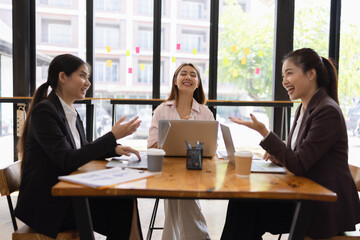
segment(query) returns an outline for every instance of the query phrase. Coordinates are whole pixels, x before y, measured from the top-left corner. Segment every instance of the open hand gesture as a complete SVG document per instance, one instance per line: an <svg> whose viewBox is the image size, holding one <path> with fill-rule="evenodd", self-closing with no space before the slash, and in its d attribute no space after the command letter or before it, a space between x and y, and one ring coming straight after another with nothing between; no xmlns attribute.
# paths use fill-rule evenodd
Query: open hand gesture
<svg viewBox="0 0 360 240"><path fill-rule="evenodd" d="M252 121L247 121L243 120L240 118L229 117L230 120L241 125L247 126L248 127L254 130L255 130L260 133L263 137L267 136L267 135L269 132L266 128L264 124L263 123L258 121L253 114L250 114Z"/></svg>
<svg viewBox="0 0 360 240"><path fill-rule="evenodd" d="M115 123L111 131L114 135L116 139L119 139L124 137L130 135L135 132L138 127L140 126L141 120L138 120L138 117L133 118L133 119L126 123L122 124L121 123L125 120L126 116L123 116L122 118Z"/></svg>

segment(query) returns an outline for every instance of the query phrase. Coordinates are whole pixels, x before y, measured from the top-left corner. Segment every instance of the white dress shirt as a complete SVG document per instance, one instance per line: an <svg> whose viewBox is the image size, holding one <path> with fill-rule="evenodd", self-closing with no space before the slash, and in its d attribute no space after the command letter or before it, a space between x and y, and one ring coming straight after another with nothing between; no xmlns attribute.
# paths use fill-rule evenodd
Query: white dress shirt
<svg viewBox="0 0 360 240"><path fill-rule="evenodd" d="M75 143L77 149L81 148L81 142L79 133L76 127L77 113L77 111L72 107L71 107L65 103L65 102L61 97L57 95L58 96L62 106L65 113L66 118L71 131L74 139Z"/></svg>
<svg viewBox="0 0 360 240"><path fill-rule="evenodd" d="M291 143L291 149L293 150L295 149L295 145L298 135L302 120L304 115L304 111L303 107L301 107L300 114L298 119L292 136Z"/></svg>

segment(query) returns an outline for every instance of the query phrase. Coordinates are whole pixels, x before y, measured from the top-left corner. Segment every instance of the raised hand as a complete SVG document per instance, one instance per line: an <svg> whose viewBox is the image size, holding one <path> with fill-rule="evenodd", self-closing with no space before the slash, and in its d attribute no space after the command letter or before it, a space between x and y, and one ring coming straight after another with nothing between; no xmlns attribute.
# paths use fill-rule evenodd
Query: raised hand
<svg viewBox="0 0 360 240"><path fill-rule="evenodd" d="M138 117L133 118L133 119L126 123L122 124L121 123L125 120L126 116L123 116L122 118L115 123L111 131L114 135L116 139L119 139L124 137L130 135L135 132L138 127L140 126L141 120L138 120Z"/></svg>
<svg viewBox="0 0 360 240"><path fill-rule="evenodd" d="M250 114L252 121L247 121L243 120L240 118L229 117L230 120L241 125L242 125L246 126L252 129L257 131L258 132L264 137L268 135L269 131L268 131L263 123L258 121L253 114Z"/></svg>

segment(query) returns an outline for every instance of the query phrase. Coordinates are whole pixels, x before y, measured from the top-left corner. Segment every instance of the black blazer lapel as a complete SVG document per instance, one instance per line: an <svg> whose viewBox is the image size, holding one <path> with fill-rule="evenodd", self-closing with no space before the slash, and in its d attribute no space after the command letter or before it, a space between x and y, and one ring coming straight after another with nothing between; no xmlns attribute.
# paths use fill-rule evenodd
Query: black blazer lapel
<svg viewBox="0 0 360 240"><path fill-rule="evenodd" d="M53 103L57 110L62 120L65 127L66 135L69 142L70 142L73 149L76 149L76 145L70 128L67 121L64 110L58 97L53 90L49 95L48 97L49 101Z"/></svg>
<svg viewBox="0 0 360 240"><path fill-rule="evenodd" d="M88 143L87 138L86 140L86 135L84 130L83 123L79 115L79 113L77 114L76 127L79 133L81 142L81 146L82 146Z"/></svg>
<svg viewBox="0 0 360 240"><path fill-rule="evenodd" d="M297 124L297 120L298 120L300 114L300 110L302 106L302 103L297 109L295 114L295 118L294 118L290 133L289 134L287 141L287 147L290 148L291 148L291 138L292 140L294 130Z"/></svg>
<svg viewBox="0 0 360 240"><path fill-rule="evenodd" d="M301 141L305 138L305 134L307 133L308 129L307 125L312 117L311 118L311 114L316 107L319 103L326 95L327 94L325 90L323 88L319 88L315 93L311 99L306 110L305 110L303 118L301 122L300 128L299 130L297 139L295 143L295 147L294 150L296 150Z"/></svg>

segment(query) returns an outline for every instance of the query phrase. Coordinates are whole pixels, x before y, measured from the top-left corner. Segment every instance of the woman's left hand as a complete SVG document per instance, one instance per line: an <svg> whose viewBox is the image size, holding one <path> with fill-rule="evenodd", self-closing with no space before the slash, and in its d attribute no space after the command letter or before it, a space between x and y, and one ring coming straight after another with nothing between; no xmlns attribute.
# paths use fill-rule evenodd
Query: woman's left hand
<svg viewBox="0 0 360 240"><path fill-rule="evenodd" d="M271 155L267 152L266 151L263 157L264 160L267 161L269 160L274 163L280 166L282 166L281 162L272 155Z"/></svg>
<svg viewBox="0 0 360 240"><path fill-rule="evenodd" d="M134 153L138 158L140 161L141 159L140 155L138 151L128 146L125 146L119 145L117 146L116 146L115 150L118 155L123 155L130 156L130 153Z"/></svg>

